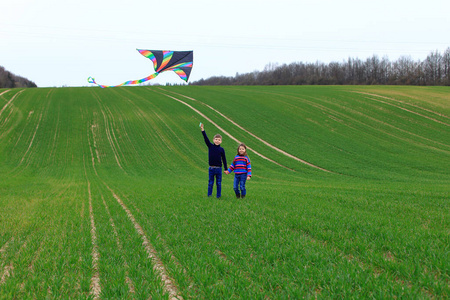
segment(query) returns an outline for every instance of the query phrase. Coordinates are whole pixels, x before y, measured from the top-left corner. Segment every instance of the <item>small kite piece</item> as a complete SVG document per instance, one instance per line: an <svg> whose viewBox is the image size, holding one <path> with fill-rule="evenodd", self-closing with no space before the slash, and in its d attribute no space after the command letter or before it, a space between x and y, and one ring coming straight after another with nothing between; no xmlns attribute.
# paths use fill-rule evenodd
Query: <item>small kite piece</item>
<svg viewBox="0 0 450 300"><path fill-rule="evenodd" d="M202 123L203 122L200 122L199 127L201 127Z"/></svg>
<svg viewBox="0 0 450 300"><path fill-rule="evenodd" d="M127 81L121 84L113 86L101 85L95 82L95 78L91 77L88 78L88 82L95 84L103 88L110 87L115 87L139 84L145 82L154 78L161 73L167 71L173 71L183 80L187 82L189 78L193 64L193 51L171 51L151 50L147 50L137 49L139 53L148 58L153 62L155 73L152 74L142 79L136 80Z"/></svg>

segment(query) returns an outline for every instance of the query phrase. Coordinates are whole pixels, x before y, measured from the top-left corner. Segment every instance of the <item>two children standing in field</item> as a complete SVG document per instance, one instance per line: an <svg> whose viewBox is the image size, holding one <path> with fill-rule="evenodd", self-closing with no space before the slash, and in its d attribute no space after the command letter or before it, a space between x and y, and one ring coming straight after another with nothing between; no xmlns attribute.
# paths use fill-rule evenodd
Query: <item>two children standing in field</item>
<svg viewBox="0 0 450 300"><path fill-rule="evenodd" d="M214 181L216 180L217 198L221 198L222 168L222 161L225 170L224 173L229 174L234 171L235 175L233 187L237 198L244 198L246 195L246 189L245 185L247 180L250 180L252 175L251 170L251 162L247 155L245 144L240 144L237 150L237 154L229 168L227 166L225 151L220 145L222 142L222 137L218 134L215 135L213 140L214 144L210 142L204 129L204 125L201 123L201 131L208 149L209 163L208 197L212 196Z"/></svg>

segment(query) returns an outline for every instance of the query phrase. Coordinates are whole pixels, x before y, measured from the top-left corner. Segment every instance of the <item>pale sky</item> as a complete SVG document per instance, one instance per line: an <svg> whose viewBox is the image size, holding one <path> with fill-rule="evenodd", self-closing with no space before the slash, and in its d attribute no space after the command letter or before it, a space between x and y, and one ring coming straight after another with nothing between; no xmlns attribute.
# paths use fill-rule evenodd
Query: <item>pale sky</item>
<svg viewBox="0 0 450 300"><path fill-rule="evenodd" d="M140 79L154 73L152 62L138 53L135 49L194 51L194 62L190 82L216 75L231 76L263 69L268 63L317 62L343 61L350 57L364 59L375 54L381 58L387 56L393 62L401 56L409 56L415 60L424 60L429 53L437 50L442 54L450 45L450 0L380 0L376 1L330 0L183 0L138 1L96 0L0 0L0 65L9 71L33 81L40 87L81 86L92 86L86 80L91 75L99 84L116 85L128 80ZM164 72L150 82L156 83L184 83L174 72Z"/></svg>

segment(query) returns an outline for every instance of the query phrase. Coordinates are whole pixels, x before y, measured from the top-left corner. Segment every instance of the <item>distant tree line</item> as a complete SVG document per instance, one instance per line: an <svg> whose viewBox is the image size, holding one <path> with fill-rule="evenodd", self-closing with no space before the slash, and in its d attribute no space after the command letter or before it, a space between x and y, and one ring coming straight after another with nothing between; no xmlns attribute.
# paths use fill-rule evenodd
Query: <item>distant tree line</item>
<svg viewBox="0 0 450 300"><path fill-rule="evenodd" d="M244 74L237 74L233 77L215 76L189 83L193 85L425 85L432 86L437 85L450 86L450 47L442 54L437 51L430 53L424 61L415 61L409 56L403 56L394 62L389 61L388 57L379 58L376 54L364 61L357 58L350 58L346 61L334 62L327 64L319 62L311 63L298 62L280 65L274 64L267 65L263 71L256 71Z"/></svg>
<svg viewBox="0 0 450 300"><path fill-rule="evenodd" d="M6 70L5 69L4 67L0 66L0 88L8 88L29 87L37 87L37 85L33 82L27 79L20 76L18 76Z"/></svg>

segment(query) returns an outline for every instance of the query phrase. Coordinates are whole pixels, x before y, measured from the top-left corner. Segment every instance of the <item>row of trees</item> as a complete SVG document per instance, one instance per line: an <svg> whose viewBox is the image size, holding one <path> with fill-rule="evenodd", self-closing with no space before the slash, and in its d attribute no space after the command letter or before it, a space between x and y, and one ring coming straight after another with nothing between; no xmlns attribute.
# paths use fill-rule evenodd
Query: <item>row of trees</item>
<svg viewBox="0 0 450 300"><path fill-rule="evenodd" d="M8 88L29 87L37 87L37 85L33 82L27 79L20 76L18 76L6 70L5 69L4 67L0 66L0 88Z"/></svg>
<svg viewBox="0 0 450 300"><path fill-rule="evenodd" d="M430 53L424 61L415 61L409 56L402 56L397 61L391 62L387 57L379 58L376 54L364 61L357 58L350 58L346 61L326 64L318 62L314 63L307 63L299 62L281 65L273 64L267 65L263 71L256 71L244 74L238 74L234 77L216 76L196 81L191 85L375 85L450 85L450 47L442 54L437 51Z"/></svg>

